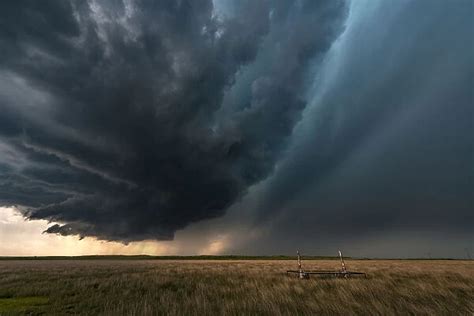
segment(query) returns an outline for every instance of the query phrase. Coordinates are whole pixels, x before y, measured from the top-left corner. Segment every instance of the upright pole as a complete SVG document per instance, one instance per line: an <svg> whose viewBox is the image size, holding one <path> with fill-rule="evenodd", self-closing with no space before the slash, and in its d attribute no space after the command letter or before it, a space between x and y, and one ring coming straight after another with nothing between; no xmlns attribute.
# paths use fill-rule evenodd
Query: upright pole
<svg viewBox="0 0 474 316"><path fill-rule="evenodd" d="M341 251L339 249L339 255L341 263L342 269L341 271L344 273L346 273L347 272L345 264Z"/></svg>
<svg viewBox="0 0 474 316"><path fill-rule="evenodd" d="M301 279L305 279L309 278L309 275L303 271L302 267L300 254L298 250L297 253L298 264L299 278Z"/></svg>
<svg viewBox="0 0 474 316"><path fill-rule="evenodd" d="M301 273L302 270L301 259L299 251L297 251L297 258L298 264L298 268Z"/></svg>

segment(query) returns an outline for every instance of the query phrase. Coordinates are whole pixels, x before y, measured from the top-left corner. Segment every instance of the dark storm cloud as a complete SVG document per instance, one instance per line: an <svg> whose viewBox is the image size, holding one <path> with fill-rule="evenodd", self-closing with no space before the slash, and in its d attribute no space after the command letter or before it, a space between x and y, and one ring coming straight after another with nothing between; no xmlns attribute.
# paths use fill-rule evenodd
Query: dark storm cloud
<svg viewBox="0 0 474 316"><path fill-rule="evenodd" d="M473 180L474 148L473 106L474 46L472 41L473 13L471 1L404 1L375 4L369 1L353 4L348 27L337 46L331 51L320 82L314 89L314 104L294 133L294 140L289 155L263 189L258 208L258 225L263 226L265 221L271 221L270 233L258 243L248 246L247 250L264 248L273 251L293 251L298 244L312 250L343 241L347 245L357 238L382 239L390 234L403 236L405 232L432 233L433 241L458 235L461 243L472 246L474 221ZM404 256L402 245L391 253ZM454 254L445 246L439 253ZM400 236L401 245L408 243L406 238ZM374 247L369 255L378 252ZM457 243L453 248L462 249Z"/></svg>
<svg viewBox="0 0 474 316"><path fill-rule="evenodd" d="M44 219L61 223L50 227L47 232L68 235L92 236L109 240L171 239L176 231L193 222L220 216L253 185L269 176L306 104L306 79L308 67L321 58L342 29L346 9L343 1L236 1L234 10L230 16L219 15L210 0L188 1L26 1L4 2L0 3L0 204L5 205L21 205L25 216L31 219Z"/></svg>

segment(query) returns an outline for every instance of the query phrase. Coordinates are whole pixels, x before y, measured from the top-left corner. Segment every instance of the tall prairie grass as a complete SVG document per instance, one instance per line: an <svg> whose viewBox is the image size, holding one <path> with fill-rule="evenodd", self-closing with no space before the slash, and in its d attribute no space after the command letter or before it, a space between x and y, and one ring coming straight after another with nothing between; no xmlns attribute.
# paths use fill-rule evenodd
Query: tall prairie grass
<svg viewBox="0 0 474 316"><path fill-rule="evenodd" d="M125 260L17 260L13 261L0 261L0 315L18 314L91 315L410 315L474 315L474 261L350 260L346 262L349 269L366 272L367 278L336 279L312 277L309 281L286 275L285 270L295 268L296 262L287 260L218 261L214 260L185 261ZM305 269L338 269L338 262L333 260L308 260L303 262ZM48 300L42 305L20 306L11 302L23 297L32 298L36 297Z"/></svg>

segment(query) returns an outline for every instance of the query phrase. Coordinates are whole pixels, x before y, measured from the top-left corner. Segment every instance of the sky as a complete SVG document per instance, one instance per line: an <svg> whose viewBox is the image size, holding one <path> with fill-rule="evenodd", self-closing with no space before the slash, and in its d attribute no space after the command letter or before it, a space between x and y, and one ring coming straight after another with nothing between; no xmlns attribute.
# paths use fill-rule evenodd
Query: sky
<svg viewBox="0 0 474 316"><path fill-rule="evenodd" d="M251 0L29 1L0 2L0 256L27 255L138 254L165 255L224 254L265 255L303 253L329 256L341 249L347 255L359 257L432 257L471 258L474 253L474 79L473 1L467 0L443 1Z"/></svg>

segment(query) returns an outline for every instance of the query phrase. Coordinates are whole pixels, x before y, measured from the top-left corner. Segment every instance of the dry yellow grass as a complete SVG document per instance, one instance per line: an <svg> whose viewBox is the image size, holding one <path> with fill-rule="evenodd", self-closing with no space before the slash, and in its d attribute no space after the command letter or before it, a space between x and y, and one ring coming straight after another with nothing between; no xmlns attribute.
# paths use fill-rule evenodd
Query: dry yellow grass
<svg viewBox="0 0 474 316"><path fill-rule="evenodd" d="M352 260L346 261L350 269L368 272L368 278L336 279L324 279L313 277L309 280L300 280L285 274L286 269L295 269L295 261L268 261L262 260L240 261L216 261L106 260L0 261L0 314L21 313L62 315L66 314L147 315L163 314L180 315L349 315L404 315L408 314L427 315L474 315L474 261ZM338 269L338 262L332 260L303 261L305 269ZM23 306L11 303L23 297L47 299L47 303L36 306ZM2 308L2 299L11 306Z"/></svg>

